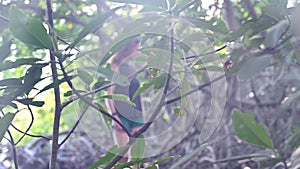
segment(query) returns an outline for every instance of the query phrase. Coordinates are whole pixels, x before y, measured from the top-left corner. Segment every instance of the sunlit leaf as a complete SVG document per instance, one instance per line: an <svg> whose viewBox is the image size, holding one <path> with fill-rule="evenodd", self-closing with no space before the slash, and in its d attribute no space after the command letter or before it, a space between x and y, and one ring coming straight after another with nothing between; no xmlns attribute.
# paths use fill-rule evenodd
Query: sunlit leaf
<svg viewBox="0 0 300 169"><path fill-rule="evenodd" d="M132 147L131 152L131 157L134 159L142 159L144 157L145 149L145 140L143 135L139 136L141 137L136 138L136 139Z"/></svg>
<svg viewBox="0 0 300 169"><path fill-rule="evenodd" d="M269 137L269 132L262 124L258 124L254 122L254 115L249 113L244 113L239 110L235 109L233 113L233 123L234 129L238 137L242 140L247 142L248 143L265 148L268 148L273 149L273 144Z"/></svg>
<svg viewBox="0 0 300 169"><path fill-rule="evenodd" d="M12 5L10 8L9 12L10 16L9 28L12 34L17 38L23 42L27 44L33 45L40 48L46 48L50 49L51 45L51 41L49 35L48 35L46 30L41 21L34 18L28 18L27 16L14 6Z"/></svg>
<svg viewBox="0 0 300 169"><path fill-rule="evenodd" d="M81 70L78 69L77 72L80 79L88 85L90 85L93 81L93 76L88 73L87 71Z"/></svg>
<svg viewBox="0 0 300 169"><path fill-rule="evenodd" d="M167 156L169 157L164 157L160 159L156 160L155 161L151 166L146 167L146 169L158 169L157 164L159 164L163 162L167 161L173 158L175 158L175 156Z"/></svg>
<svg viewBox="0 0 300 169"><path fill-rule="evenodd" d="M77 37L66 49L66 50L70 48L74 48L76 44L78 44L83 38L89 34L94 32L100 28L109 17L115 13L115 11L116 11L122 7L117 7L113 9L112 9L108 12L98 16L84 27L79 33Z"/></svg>
<svg viewBox="0 0 300 169"><path fill-rule="evenodd" d="M10 41L9 41L0 47L0 62L2 62L10 53L10 47L12 43L11 39Z"/></svg>
<svg viewBox="0 0 300 169"><path fill-rule="evenodd" d="M238 72L238 76L240 80L246 80L259 73L264 70L267 66L271 64L271 62L272 58L269 56L261 56L254 58L247 61L243 64L241 68Z"/></svg>
<svg viewBox="0 0 300 169"><path fill-rule="evenodd" d="M15 115L16 114L10 113L8 113L3 116L5 117L0 118L0 142L1 142L3 138L11 123Z"/></svg>
<svg viewBox="0 0 300 169"><path fill-rule="evenodd" d="M155 160L154 164L158 164L169 160L174 158L177 156L167 156L169 157L164 157L160 159L156 160Z"/></svg>

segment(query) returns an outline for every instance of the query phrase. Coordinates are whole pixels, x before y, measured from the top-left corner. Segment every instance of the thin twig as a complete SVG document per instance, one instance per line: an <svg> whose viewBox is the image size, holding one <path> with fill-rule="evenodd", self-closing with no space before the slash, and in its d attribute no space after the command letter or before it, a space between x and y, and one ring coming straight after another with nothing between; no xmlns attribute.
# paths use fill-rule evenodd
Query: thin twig
<svg viewBox="0 0 300 169"><path fill-rule="evenodd" d="M18 162L16 148L13 137L10 131L11 130L7 130L7 132L10 138L10 143L12 147L13 153L13 157L14 165L15 169L16 169L20 168L18 166Z"/></svg>
<svg viewBox="0 0 300 169"><path fill-rule="evenodd" d="M12 124L10 125L17 131L28 136L38 138L42 138L47 140L51 140L52 139L45 136L39 135L38 135L27 133L26 132L21 130L14 125Z"/></svg>
<svg viewBox="0 0 300 169"><path fill-rule="evenodd" d="M182 95L172 99L166 101L165 104L167 105L182 99L187 96L208 86L215 82L216 82L224 78L225 76L226 78L226 75L223 75L219 76L216 78L208 82L198 86L198 87Z"/></svg>
<svg viewBox="0 0 300 169"><path fill-rule="evenodd" d="M108 84L104 86L98 88L84 94L82 94L83 97L93 94L97 93L108 88L113 86L117 84L115 83L111 83L109 84ZM66 102L62 104L62 109L69 105L71 103L79 99L79 97L75 97L71 99L66 101ZM135 73L129 75L127 78L130 79L130 78L135 76L141 72L144 71L147 66L147 65L145 66L136 72L133 72Z"/></svg>
<svg viewBox="0 0 300 169"><path fill-rule="evenodd" d="M186 57L182 57L181 59L191 59L196 57L200 57L208 55L213 54L222 50L228 46L226 45L223 46L215 50L208 52L197 55L190 56Z"/></svg>
<svg viewBox="0 0 300 169"><path fill-rule="evenodd" d="M211 141L212 142L208 142L201 145L190 153L186 155L179 160L173 164L172 165L170 168L171 169L176 169L180 167L180 166L184 164L191 159L204 150L209 146L211 146L211 145L220 141L222 141L227 137L230 135L226 135L228 136L224 136Z"/></svg>
<svg viewBox="0 0 300 169"><path fill-rule="evenodd" d="M94 104L85 97L82 95L75 89L74 88L69 76L67 74L62 63L60 62L59 61L60 66L67 83L72 90L73 88L73 92L77 95L76 96L87 104L95 109L104 115L109 117L110 118L122 127L122 128L129 137L131 136L131 134L123 124L117 119L113 116L102 109Z"/></svg>
<svg viewBox="0 0 300 169"><path fill-rule="evenodd" d="M59 145L60 148L69 138L74 132L77 127L79 124L81 120L87 111L88 107L87 106L80 116L73 127L72 128L68 133L66 137L63 139Z"/></svg>
<svg viewBox="0 0 300 169"><path fill-rule="evenodd" d="M61 113L61 105L60 90L59 86L54 87L55 105L55 110L53 128L52 147L50 164L50 169L55 169L56 167L57 157L59 145L58 142L59 136L59 132ZM58 82L58 75L57 68L55 62L55 56L53 52L57 50L56 47L55 36L53 32L54 27L53 20L53 16L51 0L46 0L47 8L48 19L49 27L50 27L49 32L51 39L50 59L51 65L52 76L53 82Z"/></svg>
<svg viewBox="0 0 300 169"><path fill-rule="evenodd" d="M29 126L27 128L23 134L18 140L15 144L17 145L27 134L28 130L29 131L33 124L34 120L34 116L32 110L28 104L27 107L30 113L31 119Z"/></svg>
<svg viewBox="0 0 300 169"><path fill-rule="evenodd" d="M11 126L17 131L28 136L33 137L39 138L43 138L47 140L51 140L52 139L45 136L40 135L36 135L28 133L25 132L16 127L15 125L11 123ZM22 110L23 110L22 108L21 110L17 110L14 114L16 114ZM1 110L2 115L4 115L3 111Z"/></svg>
<svg viewBox="0 0 300 169"><path fill-rule="evenodd" d="M163 94L160 100L160 104L159 104L157 109L152 115L149 120L140 130L133 134L136 139L138 137L148 129L153 122L153 121L157 116L161 108L164 104L162 104L166 101L164 100L167 93L170 81L173 67L175 45L174 47L174 31L173 27L171 27L170 32L170 61L168 69L167 77L165 82L163 90ZM170 14L171 16L171 12L170 10Z"/></svg>
<svg viewBox="0 0 300 169"><path fill-rule="evenodd" d="M5 22L9 22L9 19L2 16L0 16L0 19L4 21Z"/></svg>

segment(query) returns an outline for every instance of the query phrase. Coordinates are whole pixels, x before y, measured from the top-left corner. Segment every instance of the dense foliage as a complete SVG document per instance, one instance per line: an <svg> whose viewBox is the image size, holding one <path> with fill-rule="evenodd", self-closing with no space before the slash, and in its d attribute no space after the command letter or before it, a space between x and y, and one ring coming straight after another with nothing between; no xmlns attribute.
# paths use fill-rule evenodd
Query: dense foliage
<svg viewBox="0 0 300 169"><path fill-rule="evenodd" d="M0 4L0 108L1 112L0 125L0 139L3 146L12 148L8 150L4 148L2 153L7 157L1 164L9 168L25 168L20 147L38 140L45 140L48 148L43 159L53 169L57 167L60 156L67 144L72 144L72 139L81 140L83 134L91 138L81 141L99 151L90 159L79 159L88 162L76 167L95 168L100 166L124 168L129 166L147 164L148 169L157 168L157 164L164 168L192 168L193 158L204 168L242 168L246 166L253 168L299 168L300 164L299 146L300 142L299 121L300 117L299 90L300 73L299 60L299 4L293 1L281 0L216 0L209 3L205 1L167 0L93 0L77 1L59 0L55 1L47 0L43 1L29 0L24 1L2 0ZM140 131L133 134L127 133L131 138L127 146L121 147L114 146L109 135L112 121L117 121L106 108L104 99L110 99L133 103L126 95L106 95L106 89L115 84L124 85L129 82L127 77L111 70L109 58L135 37L141 37L140 53L132 62L139 69L136 74L142 84L133 97L143 95L145 115L149 120ZM128 147L133 144L131 154L134 158L130 162L123 164L117 163Z"/></svg>

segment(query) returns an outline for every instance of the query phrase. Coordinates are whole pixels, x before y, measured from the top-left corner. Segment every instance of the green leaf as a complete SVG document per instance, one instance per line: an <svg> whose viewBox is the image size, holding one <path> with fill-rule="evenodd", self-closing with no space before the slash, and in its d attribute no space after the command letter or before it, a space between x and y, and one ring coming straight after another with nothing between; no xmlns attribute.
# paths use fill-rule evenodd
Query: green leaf
<svg viewBox="0 0 300 169"><path fill-rule="evenodd" d="M238 30L231 32L225 36L218 39L213 43L217 44L223 42L233 41L245 35L246 33L249 37L249 38L271 27L276 23L276 20L274 18L264 15L257 19L252 19L248 21L241 25L241 26Z"/></svg>
<svg viewBox="0 0 300 169"><path fill-rule="evenodd" d="M24 80L24 84L26 85L29 84L27 85L31 84L30 85L36 84L39 81L42 74L42 70L43 66L38 65L34 65L32 66L27 70L23 80Z"/></svg>
<svg viewBox="0 0 300 169"><path fill-rule="evenodd" d="M199 29L204 29L209 30L218 33L225 35L224 34L228 33L228 28L226 26L225 22L221 19L220 19L216 21L216 19L213 19L209 21L204 20L206 19L201 19L187 18L187 17L183 19L185 19L192 23L193 24L197 27L201 28Z"/></svg>
<svg viewBox="0 0 300 169"><path fill-rule="evenodd" d="M175 115L178 116L180 116L184 114L184 112L182 112L180 108L174 108L174 110L173 110Z"/></svg>
<svg viewBox="0 0 300 169"><path fill-rule="evenodd" d="M0 142L1 142L3 138L11 123L15 115L16 114L10 113L8 113L3 116L5 117L0 118Z"/></svg>
<svg viewBox="0 0 300 169"><path fill-rule="evenodd" d="M248 143L265 148L268 148L273 149L273 145L272 140L269 139L269 132L262 124L258 124L254 122L254 115L249 113L244 113L239 110L235 109L233 113L233 123L234 129L238 137L242 140L247 142Z"/></svg>
<svg viewBox="0 0 300 169"><path fill-rule="evenodd" d="M176 157L177 156L167 156L169 157L164 157L160 159L156 160L155 160L154 164L158 164L169 160Z"/></svg>
<svg viewBox="0 0 300 169"><path fill-rule="evenodd" d="M145 151L145 140L143 135L139 136L141 137L136 138L136 139L132 147L131 152L131 157L134 159L138 159L136 160L143 159Z"/></svg>
<svg viewBox="0 0 300 169"><path fill-rule="evenodd" d="M101 113L101 115L103 118L107 127L111 127L112 125L112 119L109 117ZM110 112L106 109L105 105L104 105L97 103L96 104L99 108L103 110L107 113L110 114Z"/></svg>
<svg viewBox="0 0 300 169"><path fill-rule="evenodd" d="M296 127L292 130L291 135L286 139L285 148L289 147L292 151L296 150L300 145L300 141L299 143L300 137L300 129L297 127ZM295 130L297 131L292 131L294 130Z"/></svg>
<svg viewBox="0 0 300 169"><path fill-rule="evenodd" d="M267 34L264 42L266 46L267 47L272 48L276 46L281 38L287 31L290 25L289 21L287 20L282 20L271 28L271 29Z"/></svg>
<svg viewBox="0 0 300 169"><path fill-rule="evenodd" d="M27 94L33 89L35 84L42 80L41 78L42 72L42 70L43 66L41 65L34 65L28 69L25 75L23 80L24 82L22 88L26 90L23 91Z"/></svg>
<svg viewBox="0 0 300 169"><path fill-rule="evenodd" d="M38 107L42 107L44 105L44 101L33 101L33 98L27 98L23 99L19 99L15 100L25 105L32 105Z"/></svg>
<svg viewBox="0 0 300 169"><path fill-rule="evenodd" d="M15 109L19 109L18 108L16 104L11 102L9 105L10 106Z"/></svg>
<svg viewBox="0 0 300 169"><path fill-rule="evenodd" d="M224 68L223 68L219 66L206 66L205 69L207 71L214 71L219 72L224 71Z"/></svg>
<svg viewBox="0 0 300 169"><path fill-rule="evenodd" d="M102 65L108 61L112 55L119 51L121 49L127 44L131 42L133 39L134 38L139 35L136 35L138 34L131 36L123 39L123 38L117 41L117 43L113 46L111 48L104 56L99 65Z"/></svg>
<svg viewBox="0 0 300 169"><path fill-rule="evenodd" d="M154 165L152 165L145 168L146 169L156 169L158 168Z"/></svg>
<svg viewBox="0 0 300 169"><path fill-rule="evenodd" d="M99 165L100 166L104 166L108 164L109 164L109 163L116 155L115 151L116 153L118 149L118 147L116 146L114 146L108 150L104 156L87 168L90 169L97 169Z"/></svg>
<svg viewBox="0 0 300 169"><path fill-rule="evenodd" d="M64 93L64 97L68 97L72 95L73 95L73 91L68 91Z"/></svg>
<svg viewBox="0 0 300 169"><path fill-rule="evenodd" d="M260 56L249 60L244 63L241 68L238 72L237 74L240 80L246 80L259 73L264 70L267 66L271 64L271 60L272 60L271 56Z"/></svg>
<svg viewBox="0 0 300 169"><path fill-rule="evenodd" d="M35 58L20 58L13 62L10 61L0 62L0 71L2 71L10 69L19 67L23 65L36 65L38 61L42 61L41 59Z"/></svg>
<svg viewBox="0 0 300 169"><path fill-rule="evenodd" d="M52 88L54 88L58 86L62 83L66 81L64 77L63 79L57 80L59 81L55 83L55 82L52 83L46 86L42 89L39 91L37 95ZM76 77L74 76L69 76L70 80Z"/></svg>
<svg viewBox="0 0 300 169"><path fill-rule="evenodd" d="M77 70L78 75L80 79L88 85L90 85L93 81L93 76L92 76L86 71L81 70Z"/></svg>
<svg viewBox="0 0 300 169"><path fill-rule="evenodd" d="M22 81L18 78L9 78L7 79L1 80L0 82L0 86L11 86L16 87L22 85Z"/></svg>
<svg viewBox="0 0 300 169"><path fill-rule="evenodd" d="M113 9L112 9L108 12L98 16L84 27L79 33L77 37L65 50L68 50L70 48L74 48L76 44L77 44L85 37L89 34L94 32L99 29L99 28L103 26L103 25L106 20L107 19L115 13L115 11L116 11L122 7L117 7Z"/></svg>
<svg viewBox="0 0 300 169"><path fill-rule="evenodd" d="M101 77L99 78L98 78L97 82L93 85L92 89L95 90L93 89L97 89L101 87L110 83L110 82L105 80L105 78Z"/></svg>
<svg viewBox="0 0 300 169"><path fill-rule="evenodd" d="M17 38L23 42L27 44L33 45L40 48L45 48L50 49L51 47L51 41L46 29L41 21L34 18L28 18L27 16L14 6L11 6L9 12L10 17L9 28L12 34Z"/></svg>
<svg viewBox="0 0 300 169"><path fill-rule="evenodd" d="M100 166L104 166L108 165L111 160L116 157L116 155L126 150L127 148L128 150L128 146L126 146L118 148L119 147L115 146L112 147L108 150L104 156L87 168L90 169L98 169L96 168Z"/></svg>
<svg viewBox="0 0 300 169"><path fill-rule="evenodd" d="M122 3L127 3L140 5L144 5L159 6L164 7L166 6L165 1L166 0L110 0L108 1Z"/></svg>
<svg viewBox="0 0 300 169"><path fill-rule="evenodd" d="M41 107L46 103L43 101L34 101L29 104L37 107Z"/></svg>
<svg viewBox="0 0 300 169"><path fill-rule="evenodd" d="M149 16L134 20L134 21L127 24L126 25L120 34L116 39L113 44L105 54L102 59L99 65L101 66L102 65L106 63L109 58L127 44L134 38L140 35L141 34L146 34L144 33L155 35L165 35L168 31L169 33L169 28L168 24L171 24L172 20L168 18L163 15L156 14ZM138 25L140 26L135 26Z"/></svg>
<svg viewBox="0 0 300 169"><path fill-rule="evenodd" d="M10 97L2 96L0 96L0 105L7 106L5 105L9 105L14 98Z"/></svg>
<svg viewBox="0 0 300 169"><path fill-rule="evenodd" d="M109 67L103 68L104 67L100 67L97 69L97 73L98 72L103 75L112 82L122 86L128 86L130 84L129 79L125 76L121 74L118 72L112 71Z"/></svg>
<svg viewBox="0 0 300 169"><path fill-rule="evenodd" d="M255 38L249 39L249 40L244 42L247 47L252 48L260 46L264 41L265 39L261 37L257 37L259 38Z"/></svg>
<svg viewBox="0 0 300 169"><path fill-rule="evenodd" d="M146 83L143 84L142 87L141 87L137 90L133 96L132 100L133 98L133 100L144 91L146 90L153 85L155 85L155 89L160 89L158 88L162 85L159 84L164 84L165 80L167 76L167 74L166 73L162 73L160 76L153 78L150 82Z"/></svg>
<svg viewBox="0 0 300 169"><path fill-rule="evenodd" d="M141 51L146 55L147 55L148 63L148 67L160 69L162 69L164 66L169 64L169 58L168 56L170 55L169 51L164 50L156 48L152 48L150 49L146 49Z"/></svg>
<svg viewBox="0 0 300 169"><path fill-rule="evenodd" d="M116 169L119 169L132 168L130 167L136 165L141 164L139 163L146 161L144 160L140 159L142 160L129 161L131 162L117 164L116 167Z"/></svg>
<svg viewBox="0 0 300 169"><path fill-rule="evenodd" d="M169 157L164 157L160 159L156 160L155 161L151 166L146 167L146 169L157 169L157 164L164 162L176 157L177 156L167 156Z"/></svg>
<svg viewBox="0 0 300 169"><path fill-rule="evenodd" d="M135 105L135 103L131 101L129 97L127 95L119 94L111 94L107 95L103 95L98 98L105 98L112 99L116 101L119 101L131 104L131 105Z"/></svg>
<svg viewBox="0 0 300 169"><path fill-rule="evenodd" d="M10 41L6 42L5 44L0 47L0 62L2 62L10 53L10 47L12 43L11 39Z"/></svg>

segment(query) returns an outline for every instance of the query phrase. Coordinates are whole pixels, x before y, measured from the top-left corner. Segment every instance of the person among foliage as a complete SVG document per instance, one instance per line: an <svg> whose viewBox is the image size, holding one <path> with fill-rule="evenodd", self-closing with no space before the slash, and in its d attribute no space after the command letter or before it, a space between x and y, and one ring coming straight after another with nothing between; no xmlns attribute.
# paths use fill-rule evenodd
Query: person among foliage
<svg viewBox="0 0 300 169"><path fill-rule="evenodd" d="M140 38L135 38L127 44L115 54L111 57L111 66L112 70L121 74L129 78L130 84L125 86L117 85L113 86L108 89L107 94L118 94L127 95L134 104L135 105L121 101L111 99L107 101L108 109L112 112L114 117L120 121L127 130L132 134L140 129L143 125L143 119L141 99L140 96L133 98L134 94L140 85L138 80L135 76L131 76L136 72L131 65L130 67L130 61L139 54L138 49L140 46ZM120 147L125 146L129 140L128 136L120 125L115 122L114 121L113 126L114 130L113 135L115 143ZM130 157L130 151L124 156ZM126 158L124 157L120 162L125 162Z"/></svg>

